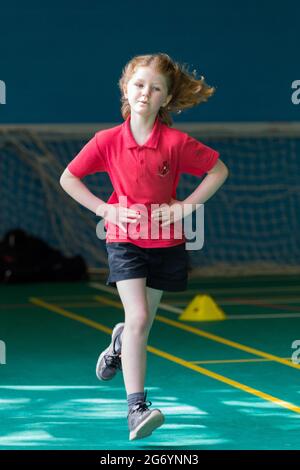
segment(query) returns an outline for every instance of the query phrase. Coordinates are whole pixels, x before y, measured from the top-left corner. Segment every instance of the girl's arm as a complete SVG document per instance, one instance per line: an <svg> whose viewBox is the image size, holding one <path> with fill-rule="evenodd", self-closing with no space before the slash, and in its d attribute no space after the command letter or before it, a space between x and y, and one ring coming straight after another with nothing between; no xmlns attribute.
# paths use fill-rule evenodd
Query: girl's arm
<svg viewBox="0 0 300 470"><path fill-rule="evenodd" d="M102 217L104 216L104 212L107 205L104 201L92 194L90 191L79 178L75 176L66 168L61 176L60 180L60 184L65 191L76 201L96 214Z"/></svg>
<svg viewBox="0 0 300 470"><path fill-rule="evenodd" d="M220 188L227 178L229 173L227 166L219 159L216 164L207 174L200 184L191 195L186 198L181 204L202 204L204 203L215 194L216 191Z"/></svg>
<svg viewBox="0 0 300 470"><path fill-rule="evenodd" d="M168 225L187 216L197 209L196 204L203 204L217 191L227 178L229 172L225 164L219 159L212 169L208 171L206 176L192 194L182 201L172 199L170 204L166 206L158 208L153 211L151 216L154 220L158 220L162 222L161 228ZM177 211L178 203L181 207L181 209Z"/></svg>

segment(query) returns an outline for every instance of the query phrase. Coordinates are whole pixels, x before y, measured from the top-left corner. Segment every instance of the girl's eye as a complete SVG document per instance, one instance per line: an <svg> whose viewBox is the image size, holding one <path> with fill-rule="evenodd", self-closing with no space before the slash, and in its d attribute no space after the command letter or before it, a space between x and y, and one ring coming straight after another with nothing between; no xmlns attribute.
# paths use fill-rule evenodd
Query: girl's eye
<svg viewBox="0 0 300 470"><path fill-rule="evenodd" d="M134 84L138 87L142 87L144 85L140 84ZM156 87L155 86L155 90L160 91L160 89Z"/></svg>

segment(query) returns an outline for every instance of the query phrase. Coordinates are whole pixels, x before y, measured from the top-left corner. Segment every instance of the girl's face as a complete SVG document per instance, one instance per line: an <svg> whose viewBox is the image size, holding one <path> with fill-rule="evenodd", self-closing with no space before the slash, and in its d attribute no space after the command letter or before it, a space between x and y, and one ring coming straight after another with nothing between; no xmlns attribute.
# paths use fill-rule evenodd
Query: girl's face
<svg viewBox="0 0 300 470"><path fill-rule="evenodd" d="M133 75L125 87L124 92L125 97L127 98L131 108L131 111L141 115L147 115L157 114L161 106L166 106L172 98L172 95L168 95L167 84L165 77L157 72L155 69L150 66L140 66Z"/></svg>

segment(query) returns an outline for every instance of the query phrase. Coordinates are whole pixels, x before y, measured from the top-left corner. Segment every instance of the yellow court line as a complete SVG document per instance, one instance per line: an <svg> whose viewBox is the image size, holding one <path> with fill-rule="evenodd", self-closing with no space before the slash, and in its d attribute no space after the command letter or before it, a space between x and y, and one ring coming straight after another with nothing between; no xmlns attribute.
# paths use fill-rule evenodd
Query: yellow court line
<svg viewBox="0 0 300 470"><path fill-rule="evenodd" d="M209 377L219 381L250 394L254 395L264 400L269 401L273 403L288 409L297 413L300 413L300 407L293 404L277 398L273 396L248 386L224 376L218 374L196 365L184 360L180 358L156 349L152 347L148 346L148 350L153 353L164 358L181 365L187 368L189 368Z"/></svg>
<svg viewBox="0 0 300 470"><path fill-rule="evenodd" d="M95 298L97 301L120 309L120 308L123 309L123 306L121 302L110 299L100 296L96 295L98 296L94 296L94 300Z"/></svg>
<svg viewBox="0 0 300 470"><path fill-rule="evenodd" d="M296 369L300 369L300 365L289 361L285 359L245 345L235 342L219 336L189 325L164 317L160 315L156 315L155 319L166 324L203 337L212 341L227 345L227 346L244 351L253 355L259 356L274 362L277 362L286 366L291 367ZM120 302L114 301L98 295L93 297L103 303L114 306L118 308L123 308L122 303Z"/></svg>
<svg viewBox="0 0 300 470"><path fill-rule="evenodd" d="M270 395L221 375L208 370L183 359L158 349L151 346L147 346L148 351L158 356L180 365L186 368L193 370L211 378L258 397L264 400L269 401L277 405L285 408L296 413L300 413L300 408L292 403L282 400ZM98 330L111 334L111 329L105 326L81 316L65 310L56 305L50 304L36 297L32 297L28 300L34 304L68 318L85 324Z"/></svg>
<svg viewBox="0 0 300 470"><path fill-rule="evenodd" d="M99 330L106 333L111 334L112 330L112 329L109 328L94 321L82 316L68 311L56 305L50 304L38 298L34 297L30 297L29 300L32 303L39 306L50 310L61 315L76 321L78 321L91 327Z"/></svg>
<svg viewBox="0 0 300 470"><path fill-rule="evenodd" d="M196 364L218 364L237 363L247 363L266 362L270 362L270 360L262 358L258 358L254 359L242 359L222 360L207 360L191 361L189 362ZM288 360L292 360L289 358L284 358L284 359Z"/></svg>
<svg viewBox="0 0 300 470"><path fill-rule="evenodd" d="M167 324L195 334L220 343L249 353L258 356L271 360L296 369L300 369L300 364L295 364L277 356L265 352L233 341L227 339L194 327L184 324L178 322L158 315L155 317L160 321Z"/></svg>
<svg viewBox="0 0 300 470"><path fill-rule="evenodd" d="M60 304L62 307L69 308L75 307L76 308L96 308L100 309L106 307L98 304L100 303L98 302L94 302L90 301L92 302L83 302L85 303L77 302L60 302ZM300 314L299 315L300 317Z"/></svg>

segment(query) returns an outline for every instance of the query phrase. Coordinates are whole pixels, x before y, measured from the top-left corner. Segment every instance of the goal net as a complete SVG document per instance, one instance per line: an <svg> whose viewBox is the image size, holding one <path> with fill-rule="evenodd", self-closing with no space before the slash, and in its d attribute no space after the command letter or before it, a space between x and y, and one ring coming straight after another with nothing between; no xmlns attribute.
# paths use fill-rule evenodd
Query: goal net
<svg viewBox="0 0 300 470"><path fill-rule="evenodd" d="M300 273L300 187L299 183L300 167L300 123L275 124L253 123L243 124L239 123L221 124L175 123L174 126L219 151L230 172L226 183L205 205L204 228L205 236L203 249L189 251L192 275L237 275L288 273ZM67 256L82 255L91 271L107 273L107 261L105 242L96 237L96 226L99 218L70 198L60 187L59 178L67 165L96 131L116 125L112 124L95 125L74 125L0 126L0 234L1 238L10 230L19 228L44 240ZM106 202L113 190L109 177L104 172L85 177L84 181L91 191ZM199 178L189 175L182 175L177 192L177 198L182 201L199 185Z"/></svg>

